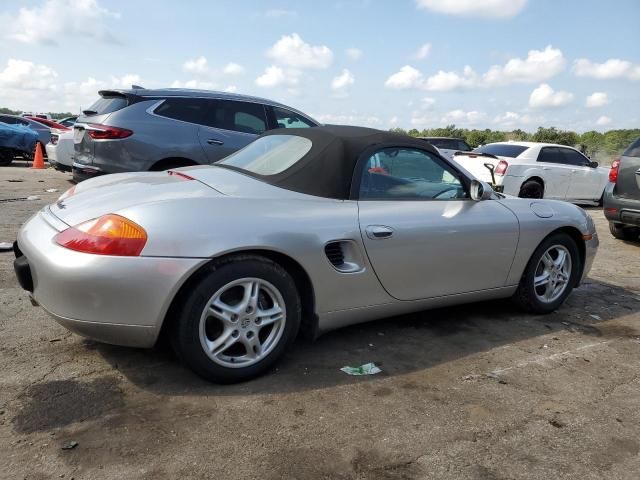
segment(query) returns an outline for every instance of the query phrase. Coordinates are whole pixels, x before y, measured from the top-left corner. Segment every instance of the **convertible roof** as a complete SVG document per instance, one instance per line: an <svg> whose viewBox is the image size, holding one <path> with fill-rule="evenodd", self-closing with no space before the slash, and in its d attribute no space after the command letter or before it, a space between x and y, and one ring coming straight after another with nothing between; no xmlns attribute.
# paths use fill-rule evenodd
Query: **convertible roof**
<svg viewBox="0 0 640 480"><path fill-rule="evenodd" d="M280 129L267 131L258 138L276 135L295 135L311 140L312 146L308 153L292 166L279 174L267 176L253 175L275 186L311 195L339 199L349 199L352 181L357 161L363 152L371 147L414 147L429 151L437 155L437 151L423 140L400 134L362 127L330 125L310 128Z"/></svg>

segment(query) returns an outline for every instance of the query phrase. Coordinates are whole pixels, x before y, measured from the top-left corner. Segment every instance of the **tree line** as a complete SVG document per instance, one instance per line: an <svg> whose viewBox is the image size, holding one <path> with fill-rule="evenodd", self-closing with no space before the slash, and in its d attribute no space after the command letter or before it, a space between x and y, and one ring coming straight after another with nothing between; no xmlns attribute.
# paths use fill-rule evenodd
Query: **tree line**
<svg viewBox="0 0 640 480"><path fill-rule="evenodd" d="M527 141L562 144L578 148L593 159L603 163L609 163L612 159L617 157L636 139L640 136L640 129L630 129L610 130L606 132L588 131L581 134L572 131L559 129L555 127L538 127L537 131L531 133L518 129L507 131L502 131L487 129L473 129L459 128L452 124L442 128L425 129L420 131L415 128L407 131L401 128L392 128L391 131L416 137L420 136L429 137L452 137L464 139L468 144L474 148L484 144L511 140L518 141Z"/></svg>

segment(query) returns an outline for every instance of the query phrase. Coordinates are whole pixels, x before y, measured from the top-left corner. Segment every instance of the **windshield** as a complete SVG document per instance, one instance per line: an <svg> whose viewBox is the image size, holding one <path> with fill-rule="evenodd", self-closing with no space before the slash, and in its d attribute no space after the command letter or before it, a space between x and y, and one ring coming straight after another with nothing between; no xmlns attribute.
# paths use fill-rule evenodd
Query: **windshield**
<svg viewBox="0 0 640 480"><path fill-rule="evenodd" d="M268 176L280 173L292 166L308 153L312 145L311 140L302 137L291 135L271 135L259 138L242 149L220 161L216 165L235 167L259 175Z"/></svg>
<svg viewBox="0 0 640 480"><path fill-rule="evenodd" d="M93 115L101 115L114 112L127 106L128 102L127 98L123 96L105 96L96 101L87 109L83 113L88 116Z"/></svg>
<svg viewBox="0 0 640 480"><path fill-rule="evenodd" d="M475 152L491 154L491 155L514 158L518 157L521 154L530 147L525 146L508 144L489 144L480 147L474 150Z"/></svg>

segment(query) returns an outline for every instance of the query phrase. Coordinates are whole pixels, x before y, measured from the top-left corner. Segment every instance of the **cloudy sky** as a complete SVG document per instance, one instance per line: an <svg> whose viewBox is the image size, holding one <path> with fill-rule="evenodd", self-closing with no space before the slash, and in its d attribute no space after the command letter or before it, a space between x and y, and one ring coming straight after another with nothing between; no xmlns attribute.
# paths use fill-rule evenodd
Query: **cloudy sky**
<svg viewBox="0 0 640 480"><path fill-rule="evenodd" d="M349 123L385 128L395 126L423 128L451 124L468 127L534 130L539 124L579 130L640 127L640 0L457 0L225 1L18 0L0 3L0 106L35 111L76 111L93 103L100 88L128 87L133 83L148 87L186 87L234 91L275 99L300 109L327 123Z"/></svg>

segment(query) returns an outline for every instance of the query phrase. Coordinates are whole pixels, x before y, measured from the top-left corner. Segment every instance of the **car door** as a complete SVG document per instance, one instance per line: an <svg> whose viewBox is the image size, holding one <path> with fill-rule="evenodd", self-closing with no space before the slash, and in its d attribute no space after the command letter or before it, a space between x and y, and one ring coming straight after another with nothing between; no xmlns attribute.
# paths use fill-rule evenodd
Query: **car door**
<svg viewBox="0 0 640 480"><path fill-rule="evenodd" d="M569 200L598 200L602 195L606 182L603 173L596 167L592 167L589 159L577 151L569 148L559 148L565 158L567 164L571 165L572 174L571 179L566 197Z"/></svg>
<svg viewBox="0 0 640 480"><path fill-rule="evenodd" d="M267 119L265 109L262 104L249 102L215 99L206 100L205 114L198 134L200 142L210 163L218 161L252 142L256 137L267 129Z"/></svg>
<svg viewBox="0 0 640 480"><path fill-rule="evenodd" d="M544 182L544 198L559 199L564 201L571 181L572 169L570 165L566 164L566 160L562 153L558 147L542 147L538 155L537 164L542 169L540 173Z"/></svg>
<svg viewBox="0 0 640 480"><path fill-rule="evenodd" d="M496 200L473 201L468 198L468 180L442 158L430 152L416 148L390 148L380 149L364 156L359 163L358 203L360 228L367 255L380 282L389 294L400 300L414 300L501 287L505 284L516 249L519 233L518 221L513 213Z"/></svg>

